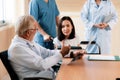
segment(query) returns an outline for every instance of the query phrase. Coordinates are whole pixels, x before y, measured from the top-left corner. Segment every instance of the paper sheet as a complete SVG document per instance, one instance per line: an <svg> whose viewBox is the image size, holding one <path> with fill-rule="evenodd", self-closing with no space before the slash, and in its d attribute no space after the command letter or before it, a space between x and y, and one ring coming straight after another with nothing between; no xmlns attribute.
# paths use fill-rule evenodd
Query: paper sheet
<svg viewBox="0 0 120 80"><path fill-rule="evenodd" d="M110 56L98 55L90 55L89 57L88 55L88 60L116 60L115 57L116 56Z"/></svg>

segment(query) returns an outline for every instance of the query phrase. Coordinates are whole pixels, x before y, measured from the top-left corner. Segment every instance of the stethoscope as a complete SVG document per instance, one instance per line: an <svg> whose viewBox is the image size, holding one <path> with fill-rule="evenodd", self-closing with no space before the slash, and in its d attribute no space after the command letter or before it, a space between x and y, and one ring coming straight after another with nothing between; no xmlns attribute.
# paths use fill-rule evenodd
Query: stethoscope
<svg viewBox="0 0 120 80"><path fill-rule="evenodd" d="M32 51L34 46L35 47L34 45L30 45L28 42L26 43L28 47L29 47Z"/></svg>

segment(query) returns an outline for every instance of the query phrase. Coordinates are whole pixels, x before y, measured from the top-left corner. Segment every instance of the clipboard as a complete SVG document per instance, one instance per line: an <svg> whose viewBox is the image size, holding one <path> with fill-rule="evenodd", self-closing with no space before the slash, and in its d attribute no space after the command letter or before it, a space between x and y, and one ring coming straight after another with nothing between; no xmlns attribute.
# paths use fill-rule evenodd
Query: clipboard
<svg viewBox="0 0 120 80"><path fill-rule="evenodd" d="M112 19L113 15L114 14L110 14L106 16L105 16L102 22L107 23Z"/></svg>

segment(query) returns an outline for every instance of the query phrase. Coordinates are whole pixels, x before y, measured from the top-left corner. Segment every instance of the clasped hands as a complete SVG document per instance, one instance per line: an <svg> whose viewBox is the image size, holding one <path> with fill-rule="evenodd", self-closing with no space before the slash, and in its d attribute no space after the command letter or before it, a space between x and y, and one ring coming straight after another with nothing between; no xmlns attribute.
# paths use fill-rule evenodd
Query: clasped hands
<svg viewBox="0 0 120 80"><path fill-rule="evenodd" d="M49 35L47 34L43 36L43 38L45 42L48 42L54 39Z"/></svg>
<svg viewBox="0 0 120 80"><path fill-rule="evenodd" d="M102 29L106 28L108 25L107 23L100 23L98 24L94 24L95 27Z"/></svg>

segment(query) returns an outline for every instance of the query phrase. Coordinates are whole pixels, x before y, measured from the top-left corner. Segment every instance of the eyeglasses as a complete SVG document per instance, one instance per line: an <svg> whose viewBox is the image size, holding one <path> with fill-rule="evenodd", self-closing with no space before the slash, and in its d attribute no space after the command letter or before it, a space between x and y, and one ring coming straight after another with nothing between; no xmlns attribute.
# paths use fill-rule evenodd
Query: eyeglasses
<svg viewBox="0 0 120 80"><path fill-rule="evenodd" d="M27 29L30 30L37 30L35 31L39 30L37 28L35 29Z"/></svg>
<svg viewBox="0 0 120 80"><path fill-rule="evenodd" d="M30 30L35 31L39 30L36 28L34 29L28 29L24 32L26 32Z"/></svg>

